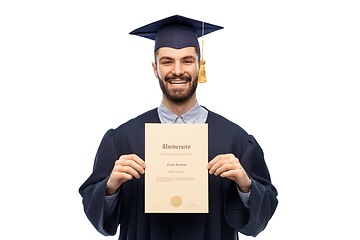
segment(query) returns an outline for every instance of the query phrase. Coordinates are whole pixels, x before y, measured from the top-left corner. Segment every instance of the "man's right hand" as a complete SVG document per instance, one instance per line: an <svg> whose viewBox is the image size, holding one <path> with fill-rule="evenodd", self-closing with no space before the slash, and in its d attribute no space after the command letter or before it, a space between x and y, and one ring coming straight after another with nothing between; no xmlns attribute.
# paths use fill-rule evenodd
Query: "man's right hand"
<svg viewBox="0 0 360 240"><path fill-rule="evenodd" d="M106 195L109 196L115 194L118 189L121 185L123 183L129 180L133 179L133 177L137 178L138 179L140 178L140 174L144 174L146 166L145 162L135 154L131 154L129 155L124 155L120 156L119 160L116 161L114 167L108 180L106 186Z"/></svg>

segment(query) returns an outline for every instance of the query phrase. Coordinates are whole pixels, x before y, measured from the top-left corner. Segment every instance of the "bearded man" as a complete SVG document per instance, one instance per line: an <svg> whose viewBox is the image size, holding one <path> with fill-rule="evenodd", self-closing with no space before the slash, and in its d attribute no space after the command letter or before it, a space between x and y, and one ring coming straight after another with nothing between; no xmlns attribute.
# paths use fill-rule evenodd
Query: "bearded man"
<svg viewBox="0 0 360 240"><path fill-rule="evenodd" d="M96 229L104 235L115 235L120 224L119 239L142 240L222 240L238 239L238 232L255 237L263 230L274 213L277 206L277 192L271 181L269 172L261 148L254 138L236 124L202 106L197 102L196 93L200 60L200 48L197 37L222 28L217 26L176 15L147 25L130 33L155 40L155 62L151 63L163 94L161 105L121 125L116 129L110 129L103 138L97 153L92 174L79 189L82 196L85 213ZM144 213L144 174L146 169L145 148L145 123L189 124L200 123L208 123L208 131L209 213Z"/></svg>

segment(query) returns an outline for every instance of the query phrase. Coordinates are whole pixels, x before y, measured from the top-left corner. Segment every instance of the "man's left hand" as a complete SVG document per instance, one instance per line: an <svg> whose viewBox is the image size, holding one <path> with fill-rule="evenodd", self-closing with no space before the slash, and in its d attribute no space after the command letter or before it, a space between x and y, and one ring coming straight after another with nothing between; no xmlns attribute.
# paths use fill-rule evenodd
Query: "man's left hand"
<svg viewBox="0 0 360 240"><path fill-rule="evenodd" d="M225 154L221 155L218 155L208 163L207 168L209 169L209 173L214 175L217 176L219 175L224 178L225 177L234 181L238 184L239 187L241 192L246 193L250 192L251 186L251 180L241 165L238 159L232 154Z"/></svg>

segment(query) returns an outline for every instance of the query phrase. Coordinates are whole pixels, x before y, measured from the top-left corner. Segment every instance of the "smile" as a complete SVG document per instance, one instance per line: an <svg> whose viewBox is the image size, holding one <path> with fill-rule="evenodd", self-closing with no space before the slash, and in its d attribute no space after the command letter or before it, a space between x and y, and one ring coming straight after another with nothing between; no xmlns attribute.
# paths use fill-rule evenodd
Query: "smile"
<svg viewBox="0 0 360 240"><path fill-rule="evenodd" d="M179 84L185 84L188 82L185 80L173 80L169 81L169 82L174 85Z"/></svg>

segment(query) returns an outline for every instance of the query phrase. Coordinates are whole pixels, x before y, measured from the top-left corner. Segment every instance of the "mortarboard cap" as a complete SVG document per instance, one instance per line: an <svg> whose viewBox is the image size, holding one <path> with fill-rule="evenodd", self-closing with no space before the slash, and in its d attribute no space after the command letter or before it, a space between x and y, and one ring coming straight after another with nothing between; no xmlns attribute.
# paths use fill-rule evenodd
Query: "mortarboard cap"
<svg viewBox="0 0 360 240"><path fill-rule="evenodd" d="M197 38L212 32L222 29L223 27L207 23L177 15L176 15L154 22L139 28L129 33L131 34L147 38L155 41L155 50L162 47L169 47L179 49L187 47L199 47L199 43Z"/></svg>
<svg viewBox="0 0 360 240"><path fill-rule="evenodd" d="M172 48L179 49L187 47L196 47L200 48L198 38L212 32L222 29L223 27L188 18L179 15L175 15L170 17L154 22L139 28L129 33L131 34L147 38L155 41L155 50L156 50L162 47L168 47ZM203 83L207 81L205 71L205 66L204 66L206 62L202 59L200 62L198 77L198 82ZM204 41L201 43L204 44ZM202 51L203 53L203 46Z"/></svg>

